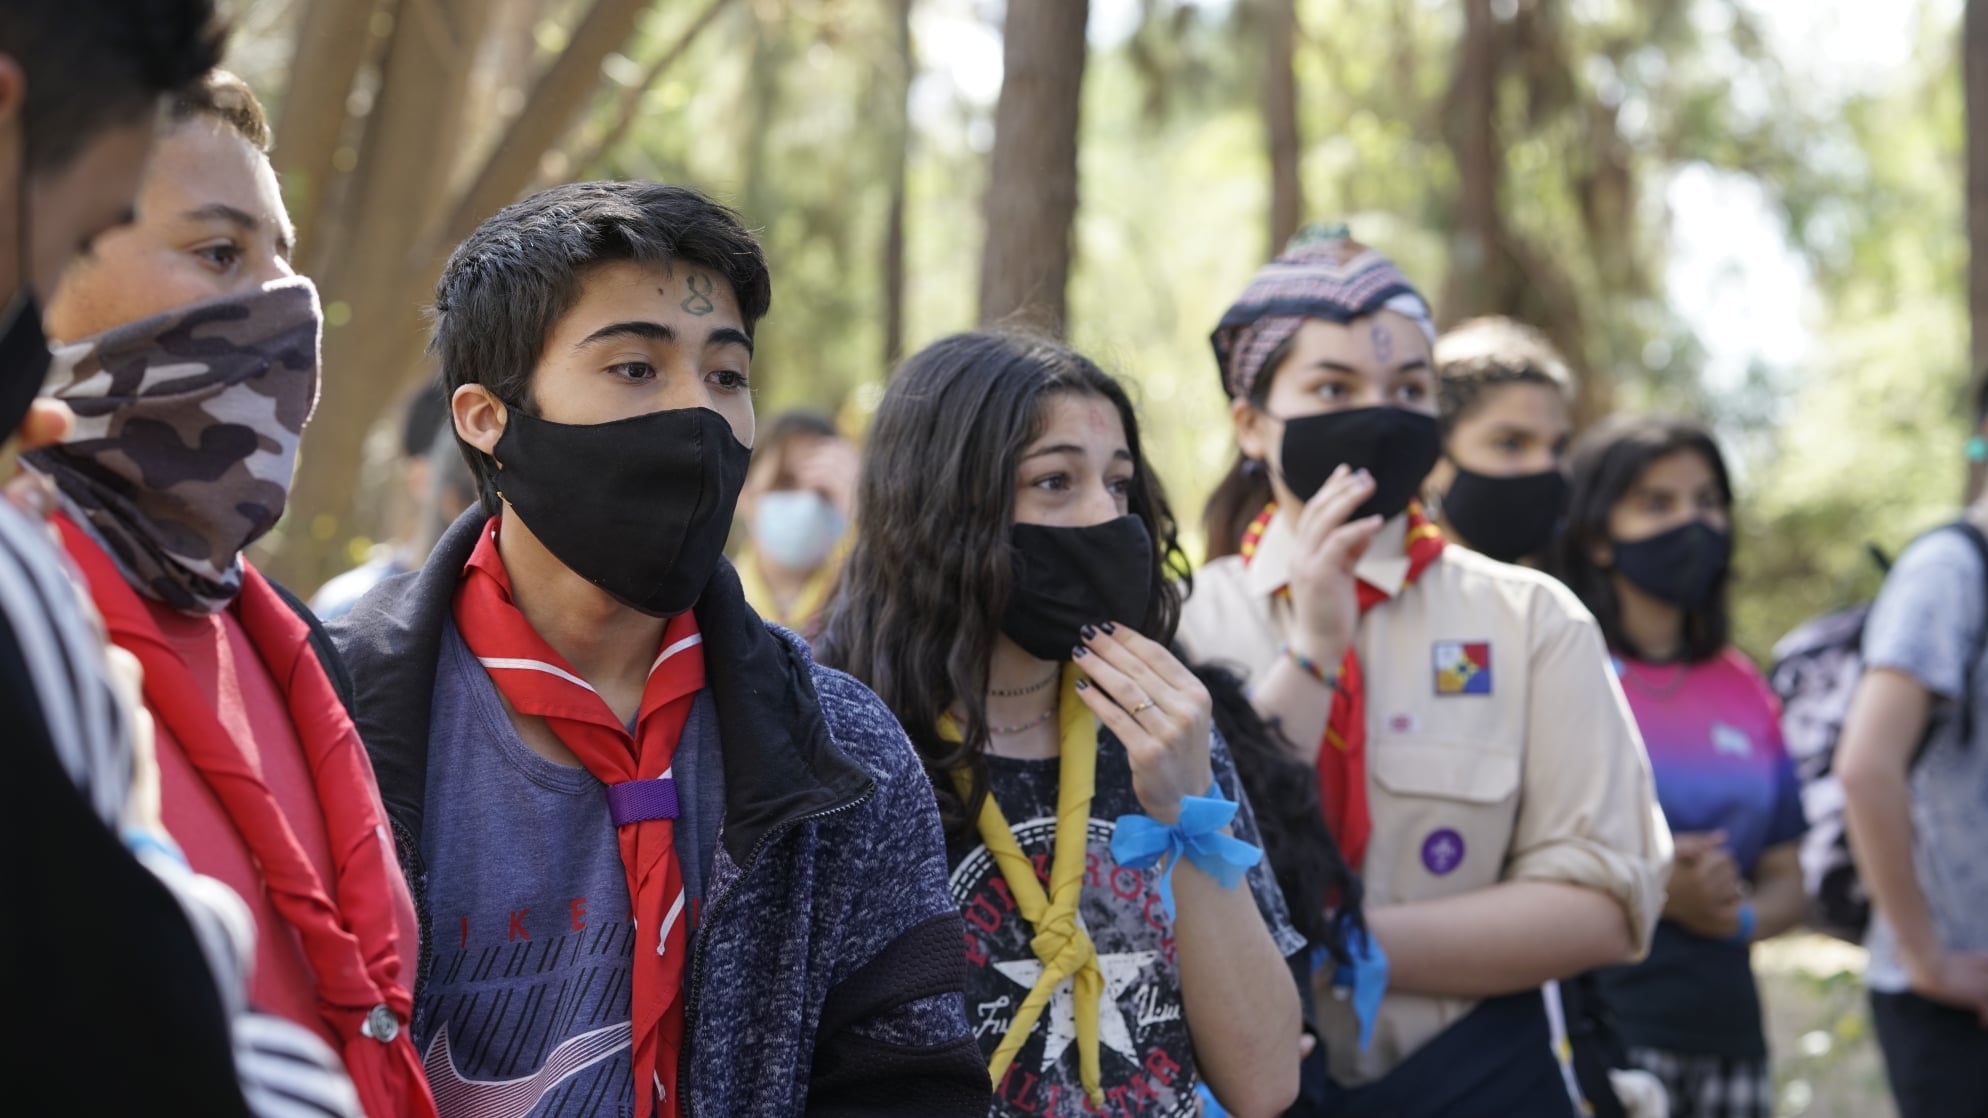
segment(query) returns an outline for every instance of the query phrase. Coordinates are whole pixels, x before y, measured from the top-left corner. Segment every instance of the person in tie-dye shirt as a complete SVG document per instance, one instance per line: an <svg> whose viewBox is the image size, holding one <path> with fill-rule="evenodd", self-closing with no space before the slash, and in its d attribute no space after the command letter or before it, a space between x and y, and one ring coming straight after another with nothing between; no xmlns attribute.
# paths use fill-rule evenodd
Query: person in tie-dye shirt
<svg viewBox="0 0 1988 1118"><path fill-rule="evenodd" d="M1664 912L1648 959L1600 973L1600 989L1616 1017L1632 1062L1664 1080L1674 1118L1765 1118L1773 1109L1773 1089L1749 944L1795 927L1805 908L1797 851L1805 825L1794 771L1780 735L1777 704L1755 666L1728 642L1727 586L1732 548L1732 487L1712 436L1694 424L1654 418L1617 418L1588 432L1573 450L1571 515L1560 551L1560 573L1600 621L1648 752L1661 806L1675 834L1676 860Z"/></svg>

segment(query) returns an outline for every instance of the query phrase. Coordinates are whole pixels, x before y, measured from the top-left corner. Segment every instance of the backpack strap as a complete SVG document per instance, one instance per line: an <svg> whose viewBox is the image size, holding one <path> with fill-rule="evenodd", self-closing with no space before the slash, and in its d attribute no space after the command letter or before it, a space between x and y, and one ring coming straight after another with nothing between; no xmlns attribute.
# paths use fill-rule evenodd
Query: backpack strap
<svg viewBox="0 0 1988 1118"><path fill-rule="evenodd" d="M1972 742L1974 727L1974 689L1976 669L1984 655L1988 655L1988 608L1985 607L1972 649L1972 654L1965 665L1960 695L1955 704L1958 711L1961 747L1965 748ZM1983 584L1988 586L1988 537L1970 521L1963 517L1948 526L1972 545L1981 564ZM1913 758L1915 764L1924 752L1931 739L1931 725Z"/></svg>
<svg viewBox="0 0 1988 1118"><path fill-rule="evenodd" d="M309 631L309 643L339 698L349 718L354 716L355 683L327 631L318 617L286 587L272 579L267 582L282 601L305 623ZM1983 541L1984 556L1988 556L1988 541Z"/></svg>

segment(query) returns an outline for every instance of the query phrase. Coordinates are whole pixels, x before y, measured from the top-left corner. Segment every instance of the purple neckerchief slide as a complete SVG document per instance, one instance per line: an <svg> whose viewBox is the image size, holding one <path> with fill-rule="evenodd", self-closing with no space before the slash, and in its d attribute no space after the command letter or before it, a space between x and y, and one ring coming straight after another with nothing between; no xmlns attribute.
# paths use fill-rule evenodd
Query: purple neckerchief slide
<svg viewBox="0 0 1988 1118"><path fill-rule="evenodd" d="M676 819L680 813L675 779L667 777L629 781L607 786L607 798L612 821L617 828L631 824L657 819Z"/></svg>

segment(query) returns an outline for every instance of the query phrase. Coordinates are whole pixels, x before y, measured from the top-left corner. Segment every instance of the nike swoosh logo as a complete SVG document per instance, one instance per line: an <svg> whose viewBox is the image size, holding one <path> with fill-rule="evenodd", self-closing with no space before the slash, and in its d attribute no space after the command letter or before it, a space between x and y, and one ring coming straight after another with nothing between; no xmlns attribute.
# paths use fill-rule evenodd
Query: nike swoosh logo
<svg viewBox="0 0 1988 1118"><path fill-rule="evenodd" d="M567 1038L548 1055L537 1072L512 1080L475 1080L464 1077L453 1062L446 1024L440 1029L423 1062L439 1112L454 1118L525 1118L550 1091L569 1078L632 1046L631 1023L624 1022Z"/></svg>

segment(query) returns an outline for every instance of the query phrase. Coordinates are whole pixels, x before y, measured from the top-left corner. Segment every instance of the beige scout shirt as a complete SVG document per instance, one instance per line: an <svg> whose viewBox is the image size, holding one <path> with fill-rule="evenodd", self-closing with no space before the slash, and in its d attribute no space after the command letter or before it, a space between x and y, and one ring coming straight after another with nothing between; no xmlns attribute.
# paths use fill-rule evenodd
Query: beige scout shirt
<svg viewBox="0 0 1988 1118"><path fill-rule="evenodd" d="M1358 577L1394 596L1365 616L1355 639L1366 686L1368 791L1373 827L1362 872L1368 906L1381 906L1460 894L1514 879L1564 882L1602 890L1625 906L1641 955L1663 907L1670 851L1641 738L1612 671L1598 626L1572 593L1549 577L1452 546L1406 589L1406 516L1387 524L1357 568ZM1229 665L1250 679L1276 663L1292 616L1288 600L1281 595L1296 536L1281 516L1263 535L1253 563L1226 556L1196 573L1178 637L1193 660ZM1351 1003L1335 1000L1317 1007L1335 1078L1351 1086L1377 1079L1474 1007L1475 1000L1390 993L1383 1003L1370 1049L1360 1051Z"/></svg>

